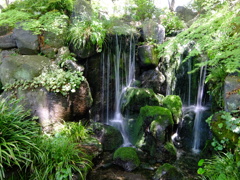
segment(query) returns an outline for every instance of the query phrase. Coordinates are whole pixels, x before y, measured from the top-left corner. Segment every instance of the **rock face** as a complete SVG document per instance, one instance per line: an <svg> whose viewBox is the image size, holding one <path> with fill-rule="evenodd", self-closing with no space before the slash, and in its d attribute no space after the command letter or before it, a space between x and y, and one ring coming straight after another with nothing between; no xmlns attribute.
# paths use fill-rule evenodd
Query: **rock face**
<svg viewBox="0 0 240 180"><path fill-rule="evenodd" d="M63 120L67 121L74 120L78 120L82 118L88 118L89 114L89 110L92 104L92 98L89 85L87 81L83 81L80 86L75 93L70 93L66 97L59 93L55 93L47 91L44 87L33 89L22 90L18 89L13 89L13 93L19 98L23 98L22 102L25 108L31 110L33 116L38 116L41 124L44 130L48 132L52 130ZM0 68L0 79L3 86L9 83L13 83L17 80L31 80L35 77L39 76L44 68L49 66L53 63L47 58L42 56L34 55L19 55L11 54L11 51L3 51L1 55L2 55ZM4 96L10 95L11 92L5 92Z"/></svg>
<svg viewBox="0 0 240 180"><path fill-rule="evenodd" d="M18 47L17 46L15 39L13 37L13 33L11 33L1 36L0 37L0 49L6 49Z"/></svg>
<svg viewBox="0 0 240 180"><path fill-rule="evenodd" d="M31 80L35 77L40 75L44 67L46 67L50 66L51 62L48 58L42 56L34 55L19 55L2 52L2 56L0 68L0 79L3 85L6 85L6 83L12 83L16 80Z"/></svg>
<svg viewBox="0 0 240 180"><path fill-rule="evenodd" d="M89 110L92 104L92 99L88 83L85 81L81 83L79 90L78 88L75 93L70 93L69 95L65 96L59 93L55 93L47 91L44 87L35 89L21 90L17 90L16 97L22 99L21 103L27 110L30 109L33 116L39 117L39 121L42 127L44 132L50 132L57 129L64 119L64 121L69 121L78 120L84 118L88 118L89 114ZM11 92L4 92L3 97L11 94Z"/></svg>
<svg viewBox="0 0 240 180"><path fill-rule="evenodd" d="M140 78L141 82L141 87L144 88L148 88L153 90L155 94L156 93L165 94L166 88L165 76L158 70L158 68L153 69L155 70L151 70L145 71L143 72Z"/></svg>
<svg viewBox="0 0 240 180"><path fill-rule="evenodd" d="M157 22L153 20L148 20L143 23L143 37L144 41L152 40L158 44L159 44L163 43L165 36L165 28Z"/></svg>
<svg viewBox="0 0 240 180"><path fill-rule="evenodd" d="M128 171L132 171L137 168L140 164L140 161L137 154L135 149L131 147L122 147L118 149L114 152L113 158L114 164L116 164L120 166L125 170Z"/></svg>
<svg viewBox="0 0 240 180"><path fill-rule="evenodd" d="M113 151L115 150L123 144L123 138L120 132L115 128L111 126L102 124L103 123L93 123L92 125L94 132L94 133L101 143L103 148L103 150L108 151Z"/></svg>
<svg viewBox="0 0 240 180"><path fill-rule="evenodd" d="M194 11L183 6L179 6L176 8L176 12L178 16L186 22L188 22L196 17L198 13L196 12L192 12Z"/></svg>
<svg viewBox="0 0 240 180"><path fill-rule="evenodd" d="M226 77L224 87L224 97L225 111L231 112L231 111L235 110L240 109L240 96L239 91L240 93L240 86L239 88L240 82L240 78L237 74L233 74Z"/></svg>
<svg viewBox="0 0 240 180"><path fill-rule="evenodd" d="M13 35L16 42L16 44L19 50L19 53L25 55L34 55L39 53L39 45L38 36L33 34L31 31L27 31L22 29L23 28L15 28L13 31Z"/></svg>

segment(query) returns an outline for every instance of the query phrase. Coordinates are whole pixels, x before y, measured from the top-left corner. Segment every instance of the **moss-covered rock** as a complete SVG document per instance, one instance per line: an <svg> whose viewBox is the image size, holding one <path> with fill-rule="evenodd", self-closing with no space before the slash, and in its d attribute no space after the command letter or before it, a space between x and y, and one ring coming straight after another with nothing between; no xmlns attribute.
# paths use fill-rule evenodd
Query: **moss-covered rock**
<svg viewBox="0 0 240 180"><path fill-rule="evenodd" d="M157 67L158 63L159 63L159 59L156 52L155 51L155 47L152 45L143 45L138 47L138 52L140 60L140 62L141 66L145 67L149 67L149 68L153 67L153 68Z"/></svg>
<svg viewBox="0 0 240 180"><path fill-rule="evenodd" d="M177 170L177 168L170 164L166 163L164 164L158 168L153 178L153 180L160 180L158 179L165 180L179 180L183 179L183 175Z"/></svg>
<svg viewBox="0 0 240 180"><path fill-rule="evenodd" d="M166 96L163 100L163 107L165 107L170 110L173 116L174 123L179 123L180 118L182 114L182 102L180 97L176 95L170 95Z"/></svg>
<svg viewBox="0 0 240 180"><path fill-rule="evenodd" d="M158 96L154 93L152 89L138 88L128 88L126 91L122 100L122 105L121 110L123 114L127 114L131 116L132 115L136 114L138 115L140 111L140 108L147 105L152 106L156 106L160 105L160 101Z"/></svg>
<svg viewBox="0 0 240 180"><path fill-rule="evenodd" d="M118 148L114 153L113 157L114 163L122 167L127 171L131 171L135 169L140 165L140 161L138 157L137 153L135 149L131 147L120 147L122 148Z"/></svg>
<svg viewBox="0 0 240 180"><path fill-rule="evenodd" d="M92 125L94 132L96 136L102 144L104 152L105 151L113 151L115 150L123 144L123 138L120 132L114 127L107 125L105 125L101 123L93 123Z"/></svg>

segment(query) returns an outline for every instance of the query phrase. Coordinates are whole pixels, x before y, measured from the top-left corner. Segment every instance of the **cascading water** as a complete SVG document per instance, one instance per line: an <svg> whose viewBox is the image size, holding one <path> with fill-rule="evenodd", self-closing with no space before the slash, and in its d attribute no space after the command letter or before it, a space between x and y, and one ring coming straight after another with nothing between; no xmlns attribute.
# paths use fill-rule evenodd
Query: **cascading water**
<svg viewBox="0 0 240 180"><path fill-rule="evenodd" d="M196 105L194 110L196 114L195 115L193 133L194 132L193 150L193 152L198 153L200 150L200 133L201 123L203 112L207 109L202 105L203 97L204 87L206 75L206 66L202 66L200 70L200 78L198 88L197 101L197 105Z"/></svg>
<svg viewBox="0 0 240 180"><path fill-rule="evenodd" d="M124 118L121 113L121 100L124 93L127 87L130 87L135 78L135 44L134 37L130 36L131 37L120 37L116 35L111 39L114 43L107 47L102 55L102 72L103 76L102 89L102 105L105 106L102 116L105 120L107 124L116 127L121 133L123 137L124 141L123 146L127 146L131 145L128 138L125 128ZM124 43L122 43L122 38L124 38Z"/></svg>

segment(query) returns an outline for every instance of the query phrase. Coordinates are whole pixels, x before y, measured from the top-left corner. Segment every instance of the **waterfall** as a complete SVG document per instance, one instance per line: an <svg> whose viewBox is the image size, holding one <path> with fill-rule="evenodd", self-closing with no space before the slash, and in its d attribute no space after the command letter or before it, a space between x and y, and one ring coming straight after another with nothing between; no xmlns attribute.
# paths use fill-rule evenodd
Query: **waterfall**
<svg viewBox="0 0 240 180"><path fill-rule="evenodd" d="M128 146L132 143L129 142L125 127L124 118L121 113L121 100L124 93L127 87L130 87L135 78L135 42L133 36L127 37L119 36L115 36L111 37L108 47L104 51L101 58L102 64L102 75L103 79L102 84L101 102L103 107L102 116L105 120L106 124L116 127L121 133L123 137L124 141L123 146Z"/></svg>
<svg viewBox="0 0 240 180"><path fill-rule="evenodd" d="M202 66L200 70L200 78L198 87L197 102L197 103L194 110L196 114L195 113L194 126L193 130L194 134L193 148L192 151L198 153L200 150L200 132L202 116L204 110L206 110L206 109L202 104L203 99L204 87L206 75L206 66Z"/></svg>

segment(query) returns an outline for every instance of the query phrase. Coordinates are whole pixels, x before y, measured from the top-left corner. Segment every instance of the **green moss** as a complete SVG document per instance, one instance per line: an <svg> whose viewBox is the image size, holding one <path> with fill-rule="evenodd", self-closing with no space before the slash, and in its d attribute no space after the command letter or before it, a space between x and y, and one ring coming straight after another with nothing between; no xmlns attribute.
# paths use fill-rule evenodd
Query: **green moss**
<svg viewBox="0 0 240 180"><path fill-rule="evenodd" d="M178 171L174 166L168 163L166 163L164 164L158 168L156 172L154 178L153 176L153 180L164 179L179 179L179 180L183 178L182 174L179 172Z"/></svg>
<svg viewBox="0 0 240 180"><path fill-rule="evenodd" d="M137 141L139 141L143 135L144 134L143 129L143 119L139 118L135 117L137 118L132 118L128 120L128 130L130 142L135 145Z"/></svg>
<svg viewBox="0 0 240 180"><path fill-rule="evenodd" d="M176 95L170 95L166 96L163 100L163 107L165 107L170 110L173 116L173 119L176 124L178 123L180 118L182 114L182 102L180 97Z"/></svg>
<svg viewBox="0 0 240 180"><path fill-rule="evenodd" d="M120 159L123 161L131 161L137 166L139 166L140 162L139 158L138 157L137 153L135 149L131 147L123 147L119 148L115 151L113 156L113 160Z"/></svg>
<svg viewBox="0 0 240 180"><path fill-rule="evenodd" d="M170 142L166 143L166 145L164 147L171 155L176 156L177 155L177 151L174 145Z"/></svg>
<svg viewBox="0 0 240 180"><path fill-rule="evenodd" d="M166 127L168 125L173 125L173 121L171 111L163 107L157 106L145 106L140 109L140 113L139 118L142 118L145 124L149 125L150 124L155 120L156 122L157 123L161 125Z"/></svg>
<svg viewBox="0 0 240 180"><path fill-rule="evenodd" d="M142 107L148 105L152 106L156 106L160 105L160 100L156 94L154 93L152 89L142 88L128 88L125 94L124 93L123 101L122 105L121 110L123 113L124 114L128 113L130 115L139 114L141 106Z"/></svg>

